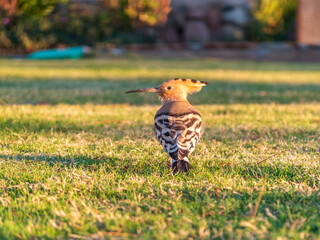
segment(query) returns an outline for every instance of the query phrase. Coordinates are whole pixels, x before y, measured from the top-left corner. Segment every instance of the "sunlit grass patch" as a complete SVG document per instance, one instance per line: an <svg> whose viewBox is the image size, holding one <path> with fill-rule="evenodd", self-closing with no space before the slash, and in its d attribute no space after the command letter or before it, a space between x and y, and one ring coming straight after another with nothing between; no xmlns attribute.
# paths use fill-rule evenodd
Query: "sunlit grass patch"
<svg viewBox="0 0 320 240"><path fill-rule="evenodd" d="M207 105L199 106L206 128L203 139L191 158L193 168L189 174L173 177L167 167L167 157L152 135L153 115L157 108L153 106L108 105L6 106L1 107L1 118L0 172L2 189L0 215L3 223L0 227L1 236L29 238L33 236L45 237L68 236L110 236L154 238L216 237L238 238L238 234L245 237L264 238L280 236L307 238L319 235L318 215L319 173L319 104L309 105L233 105L229 106ZM256 215L251 216L260 191L264 191ZM301 227L292 229L297 223Z"/></svg>

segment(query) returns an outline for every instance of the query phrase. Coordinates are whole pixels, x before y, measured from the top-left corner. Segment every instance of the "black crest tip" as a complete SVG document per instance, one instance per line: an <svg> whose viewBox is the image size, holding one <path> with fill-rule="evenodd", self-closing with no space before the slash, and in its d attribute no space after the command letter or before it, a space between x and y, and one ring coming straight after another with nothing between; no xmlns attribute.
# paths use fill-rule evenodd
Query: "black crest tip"
<svg viewBox="0 0 320 240"><path fill-rule="evenodd" d="M202 83L206 85L208 85L210 83L205 81L199 81Z"/></svg>

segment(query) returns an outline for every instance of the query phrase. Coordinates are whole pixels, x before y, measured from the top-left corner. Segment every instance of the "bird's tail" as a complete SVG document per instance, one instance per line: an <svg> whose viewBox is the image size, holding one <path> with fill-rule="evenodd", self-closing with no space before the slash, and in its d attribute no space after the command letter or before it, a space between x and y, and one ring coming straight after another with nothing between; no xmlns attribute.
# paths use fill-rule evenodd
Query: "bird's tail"
<svg viewBox="0 0 320 240"><path fill-rule="evenodd" d="M175 162L172 165L172 169L174 174L178 172L184 172L184 173L189 171L190 167L190 163L187 161L183 160L179 160Z"/></svg>

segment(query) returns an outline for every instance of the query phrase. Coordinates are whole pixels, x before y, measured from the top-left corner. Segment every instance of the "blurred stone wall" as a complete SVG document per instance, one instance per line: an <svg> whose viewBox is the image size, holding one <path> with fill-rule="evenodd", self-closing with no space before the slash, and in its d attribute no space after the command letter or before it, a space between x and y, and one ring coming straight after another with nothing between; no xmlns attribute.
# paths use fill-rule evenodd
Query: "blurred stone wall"
<svg viewBox="0 0 320 240"><path fill-rule="evenodd" d="M238 40L244 40L244 29L251 20L250 10L255 0L175 0L171 1L172 10L169 14L167 24L160 29L159 40L167 43L188 42L200 42Z"/></svg>
<svg viewBox="0 0 320 240"><path fill-rule="evenodd" d="M299 2L298 15L298 19L297 23L298 29L297 39L299 44L314 45L320 45L320 29L319 25L320 23L320 0L300 0Z"/></svg>

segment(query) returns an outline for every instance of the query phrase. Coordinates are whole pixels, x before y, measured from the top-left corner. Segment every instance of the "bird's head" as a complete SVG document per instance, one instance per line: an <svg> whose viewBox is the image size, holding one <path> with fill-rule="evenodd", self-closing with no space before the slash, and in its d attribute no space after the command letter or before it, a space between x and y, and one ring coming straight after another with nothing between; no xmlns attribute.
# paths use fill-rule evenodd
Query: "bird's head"
<svg viewBox="0 0 320 240"><path fill-rule="evenodd" d="M203 86L205 86L209 84L208 82L200 81L192 79L186 79L176 78L171 80L170 80L161 84L157 87L140 89L128 91L126 93L148 92L157 93L160 97L162 102L167 101L182 100L186 100L188 94L193 94L191 93L199 92Z"/></svg>

